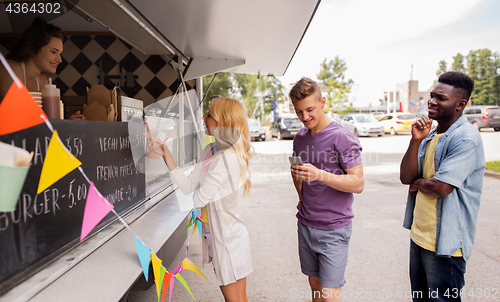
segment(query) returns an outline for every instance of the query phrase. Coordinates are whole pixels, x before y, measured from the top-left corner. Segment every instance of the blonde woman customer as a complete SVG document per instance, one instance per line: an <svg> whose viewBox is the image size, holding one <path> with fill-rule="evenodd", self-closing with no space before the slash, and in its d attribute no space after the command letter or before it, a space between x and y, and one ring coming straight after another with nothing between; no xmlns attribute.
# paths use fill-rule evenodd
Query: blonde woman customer
<svg viewBox="0 0 500 302"><path fill-rule="evenodd" d="M220 97L213 100L208 112L203 118L206 127L205 134L215 137L215 142L206 146L202 153L202 159L187 177L177 165L168 147L160 141L148 136L150 146L156 150L162 150L163 158L169 169L173 179L184 194L189 194L193 191L194 207L199 209L205 207L208 214L208 226L204 225L203 262L213 262L215 273L223 295L227 302L240 301L247 301L246 290L246 278L252 271L249 238L248 232L245 224L238 214L237 206L242 197L248 194L251 185L248 165L253 152L250 141L246 109L242 103L233 99Z"/></svg>

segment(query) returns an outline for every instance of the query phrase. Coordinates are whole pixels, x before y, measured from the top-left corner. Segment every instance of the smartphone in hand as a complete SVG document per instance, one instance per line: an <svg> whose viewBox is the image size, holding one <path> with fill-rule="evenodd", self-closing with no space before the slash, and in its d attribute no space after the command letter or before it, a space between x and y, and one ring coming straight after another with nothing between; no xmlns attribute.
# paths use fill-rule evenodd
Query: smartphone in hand
<svg viewBox="0 0 500 302"><path fill-rule="evenodd" d="M304 164L303 163L303 162L301 158L302 157L296 156L290 156L289 159L291 166L298 165Z"/></svg>

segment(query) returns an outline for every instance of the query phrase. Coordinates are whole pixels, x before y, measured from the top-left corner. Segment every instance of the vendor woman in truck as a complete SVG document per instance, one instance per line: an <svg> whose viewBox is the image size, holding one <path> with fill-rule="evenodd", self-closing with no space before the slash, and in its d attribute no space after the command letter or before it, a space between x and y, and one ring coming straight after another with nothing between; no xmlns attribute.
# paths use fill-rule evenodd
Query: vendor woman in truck
<svg viewBox="0 0 500 302"><path fill-rule="evenodd" d="M23 83L30 92L40 92L47 81L47 74L56 73L57 66L62 62L61 54L63 50L63 36L60 28L48 23L41 18L36 18L33 22L31 27L25 30L7 55L8 62L15 74ZM4 98L13 82L10 76L4 66L0 64L0 102ZM78 119L85 120L84 116L78 111L68 119Z"/></svg>

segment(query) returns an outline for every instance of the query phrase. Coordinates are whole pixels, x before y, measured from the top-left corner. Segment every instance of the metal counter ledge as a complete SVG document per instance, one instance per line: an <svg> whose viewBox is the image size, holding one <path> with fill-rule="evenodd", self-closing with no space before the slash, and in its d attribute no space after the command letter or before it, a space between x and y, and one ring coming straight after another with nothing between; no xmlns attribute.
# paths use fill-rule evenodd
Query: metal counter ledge
<svg viewBox="0 0 500 302"><path fill-rule="evenodd" d="M41 271L24 281L0 297L0 302L43 301L55 302L60 301L94 301L118 301L127 294L132 285L140 278L143 273L138 257L133 234L119 221L115 221L73 249L61 256ZM137 209L124 218L131 228L148 247L162 259L165 267L171 262L183 246L187 239L187 232L181 233L190 219L190 210L181 212L179 202L175 192L176 186L172 185L151 198Z"/></svg>

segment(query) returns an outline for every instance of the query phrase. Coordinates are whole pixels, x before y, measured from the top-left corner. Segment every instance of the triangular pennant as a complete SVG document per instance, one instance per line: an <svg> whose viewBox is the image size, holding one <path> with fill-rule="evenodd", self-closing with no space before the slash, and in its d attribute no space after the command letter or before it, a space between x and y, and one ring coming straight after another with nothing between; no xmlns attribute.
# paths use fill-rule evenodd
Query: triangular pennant
<svg viewBox="0 0 500 302"><path fill-rule="evenodd" d="M201 239L202 224L200 220L196 220L196 225L199 231L199 235Z"/></svg>
<svg viewBox="0 0 500 302"><path fill-rule="evenodd" d="M183 268L182 263L172 271L173 276L174 275L179 272L181 272Z"/></svg>
<svg viewBox="0 0 500 302"><path fill-rule="evenodd" d="M188 224L185 228L181 233L187 230L193 223L193 222L191 219Z"/></svg>
<svg viewBox="0 0 500 302"><path fill-rule="evenodd" d="M135 241L136 245L136 248L140 262L146 281L148 281L149 271L149 264L151 255L151 251L148 247L143 244L141 240L137 237L135 233L134 234Z"/></svg>
<svg viewBox="0 0 500 302"><path fill-rule="evenodd" d="M0 104L0 136L18 131L40 124L44 122L43 115L48 121L48 119L43 111L37 104L31 96L29 92L23 84L21 88L19 88L14 81Z"/></svg>
<svg viewBox="0 0 500 302"><path fill-rule="evenodd" d="M190 240L192 238L197 228L197 224L194 224L194 227L192 233L190 237Z"/></svg>
<svg viewBox="0 0 500 302"><path fill-rule="evenodd" d="M160 269L162 261L163 260L158 259L156 255L152 252L151 251L151 255L153 270L154 276L156 284L158 299L159 299L161 292L161 285L162 285L160 281Z"/></svg>
<svg viewBox="0 0 500 302"><path fill-rule="evenodd" d="M201 217L201 210L199 209L193 209L192 217L193 223L196 219L197 218Z"/></svg>
<svg viewBox="0 0 500 302"><path fill-rule="evenodd" d="M48 147L40 178L37 194L39 194L63 177L76 168L81 165L81 162L70 153L66 149L61 143L57 131L54 131Z"/></svg>
<svg viewBox="0 0 500 302"><path fill-rule="evenodd" d="M207 279L204 275L199 269L192 261L187 258L186 258L182 261L183 269L185 269L190 270L195 272L200 275L206 279Z"/></svg>
<svg viewBox="0 0 500 302"><path fill-rule="evenodd" d="M164 277L167 270L166 269L162 264L160 267L160 284L162 285L162 289L163 287ZM160 296L162 296L160 293L158 297L158 302L160 302Z"/></svg>
<svg viewBox="0 0 500 302"><path fill-rule="evenodd" d="M172 274L167 271L166 271L163 278L162 293L162 302L164 302L166 297L168 286L170 282L170 278L172 277Z"/></svg>
<svg viewBox="0 0 500 302"><path fill-rule="evenodd" d="M172 273L171 275L170 282L169 298L169 302L171 302L172 292L174 286L175 278L175 274Z"/></svg>
<svg viewBox="0 0 500 302"><path fill-rule="evenodd" d="M106 200L96 188L93 182L91 182L87 196L87 201L86 201L83 219L81 233L80 241L82 241L101 220L115 207Z"/></svg>
<svg viewBox="0 0 500 302"><path fill-rule="evenodd" d="M196 301L189 287L186 282L180 274L180 273L176 274L175 276L184 286L190 294L195 301Z"/></svg>

